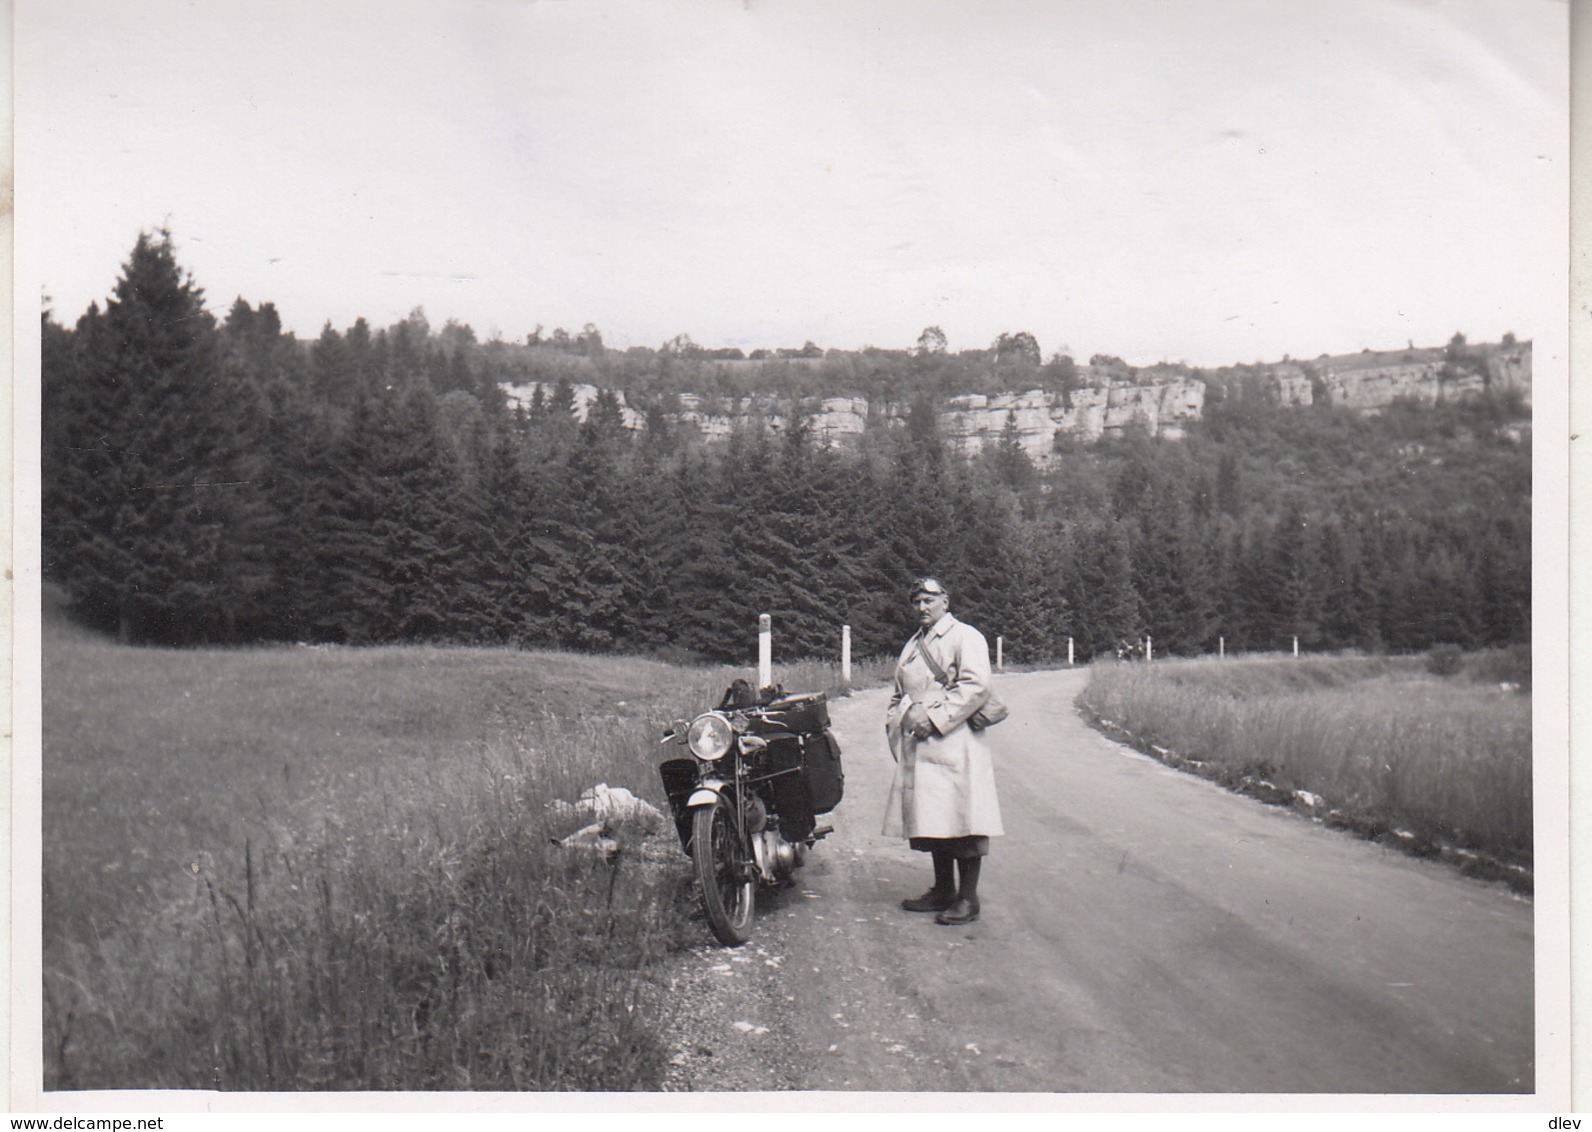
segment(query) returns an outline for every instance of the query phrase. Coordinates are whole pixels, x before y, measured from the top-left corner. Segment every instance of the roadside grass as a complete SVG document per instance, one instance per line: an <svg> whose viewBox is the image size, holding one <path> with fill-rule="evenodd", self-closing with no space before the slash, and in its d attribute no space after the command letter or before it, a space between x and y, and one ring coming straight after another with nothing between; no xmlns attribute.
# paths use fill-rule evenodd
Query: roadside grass
<svg viewBox="0 0 1592 1132"><path fill-rule="evenodd" d="M665 807L656 771L664 725L713 705L738 670L548 652L435 648L273 648L187 651L126 648L47 621L44 645L43 852L46 1088L649 1090L658 1087L667 1054L658 1041L670 1007L655 970L667 953L699 942L687 865L676 840L620 829L626 849L611 860L553 846L579 822L548 807L605 781ZM786 689L840 691L838 665L813 663L775 668ZM854 685L879 680L884 661L858 665Z"/></svg>
<svg viewBox="0 0 1592 1132"><path fill-rule="evenodd" d="M1239 789L1416 852L1449 856L1471 872L1508 879L1516 888L1529 888L1532 859L1531 708L1528 659L1523 681L1495 681L1500 672L1519 674L1519 660L1472 653L1454 676L1429 673L1425 658L1264 656L1096 666L1079 703L1103 728L1125 734L1148 753Z"/></svg>

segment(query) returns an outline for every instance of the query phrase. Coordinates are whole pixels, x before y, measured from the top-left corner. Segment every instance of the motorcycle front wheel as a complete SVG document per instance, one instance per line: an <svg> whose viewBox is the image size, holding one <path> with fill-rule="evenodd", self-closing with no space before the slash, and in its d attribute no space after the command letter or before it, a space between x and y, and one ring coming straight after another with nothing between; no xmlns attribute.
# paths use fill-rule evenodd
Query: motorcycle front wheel
<svg viewBox="0 0 1592 1132"><path fill-rule="evenodd" d="M720 942L728 946L739 946L749 939L754 910L756 882L749 857L750 849L739 837L730 803L722 797L713 805L696 809L694 813L692 851L703 907L713 933Z"/></svg>

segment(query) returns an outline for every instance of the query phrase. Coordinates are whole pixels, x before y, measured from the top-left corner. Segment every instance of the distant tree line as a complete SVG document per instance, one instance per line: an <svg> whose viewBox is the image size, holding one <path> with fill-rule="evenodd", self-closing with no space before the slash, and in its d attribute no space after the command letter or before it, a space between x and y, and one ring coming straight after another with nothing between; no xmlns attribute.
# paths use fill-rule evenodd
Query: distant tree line
<svg viewBox="0 0 1592 1132"><path fill-rule="evenodd" d="M82 619L135 644L430 641L628 651L745 662L759 612L773 614L780 655L834 655L841 623L851 624L858 655L892 653L910 631L906 584L931 571L953 586L957 613L1005 641L1008 659L1040 662L1102 654L1149 631L1161 653L1288 647L1418 650L1439 642L1476 646L1527 641L1530 603L1530 438L1516 427L1520 404L1494 399L1424 408L1400 405L1373 419L1330 408L1280 409L1241 379L1216 388L1203 422L1179 442L1139 437L1069 446L1043 471L1026 455L1014 426L975 460L954 456L937 426L938 381L925 379L901 424L873 421L855 452L817 444L802 420L800 381L788 388L789 426L777 434L753 420L712 446L643 397L645 428L626 429L611 384L580 421L565 370L531 410L507 406L499 383L525 379L522 356L453 322L434 332L419 311L389 328L326 329L311 343L284 334L274 308L240 300L218 321L162 233L141 235L103 310L95 303L68 329L46 312L43 323L43 567ZM601 355L600 334L591 326L553 353L587 361ZM992 365L1034 364L1032 337L1009 335ZM933 359L944 338L926 334L907 364Z"/></svg>

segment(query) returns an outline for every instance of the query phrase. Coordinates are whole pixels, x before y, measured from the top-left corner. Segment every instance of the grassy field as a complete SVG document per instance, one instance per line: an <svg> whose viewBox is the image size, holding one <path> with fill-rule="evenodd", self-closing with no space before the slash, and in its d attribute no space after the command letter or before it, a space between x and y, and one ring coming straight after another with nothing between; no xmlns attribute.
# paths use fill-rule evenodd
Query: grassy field
<svg viewBox="0 0 1592 1132"><path fill-rule="evenodd" d="M1440 658L1294 657L1278 656L1097 666L1080 703L1109 729L1122 731L1159 758L1372 836L1385 837L1417 852L1443 852L1476 871L1505 876L1518 886L1528 885L1532 853L1531 719L1529 656L1492 654Z"/></svg>
<svg viewBox="0 0 1592 1132"><path fill-rule="evenodd" d="M705 937L692 915L688 865L670 830L661 853L624 852L612 863L550 845L572 824L548 807L603 781L664 806L656 772L662 726L714 703L736 671L557 653L442 648L193 650L130 649L99 640L49 617L44 652L43 877L47 1088L392 1089L655 1089L666 1054L656 1040L668 1006L653 977L660 958ZM776 678L792 691L835 687L836 665L776 669ZM882 679L883 664L858 667L858 682Z"/></svg>

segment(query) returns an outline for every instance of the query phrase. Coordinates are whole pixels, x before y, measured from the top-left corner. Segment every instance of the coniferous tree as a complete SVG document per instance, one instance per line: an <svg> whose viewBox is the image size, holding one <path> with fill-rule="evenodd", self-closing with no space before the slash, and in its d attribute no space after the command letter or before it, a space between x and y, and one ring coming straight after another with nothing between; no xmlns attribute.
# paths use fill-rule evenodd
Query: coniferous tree
<svg viewBox="0 0 1592 1132"><path fill-rule="evenodd" d="M1037 657L1050 660L1064 659L1068 656L1067 640L1073 638L1076 652L1077 623L1075 612L1067 595L1068 571L1071 565L1070 543L1064 527L1053 518L1040 517L1024 526L1025 537L1032 539L1035 576L1024 595L1027 606L1022 622L1033 626L1033 634L1038 640Z"/></svg>
<svg viewBox="0 0 1592 1132"><path fill-rule="evenodd" d="M106 453L99 450L109 448L109 382L95 382L95 375L84 369L79 354L102 319L96 303L79 320L76 334L66 329L46 310L41 317L41 536L44 576L64 581L70 556L88 548L92 530L109 523L104 500Z"/></svg>
<svg viewBox="0 0 1592 1132"><path fill-rule="evenodd" d="M360 644L394 639L390 610L396 599L388 570L387 549L378 526L386 492L377 473L383 447L377 404L385 395L358 389L344 427L324 433L324 442L310 446L307 475L320 486L301 502L301 524L316 585L302 615L307 636L314 640Z"/></svg>
<svg viewBox="0 0 1592 1132"><path fill-rule="evenodd" d="M306 579L298 572L303 562L296 535L287 520L304 493L315 489L303 481L304 442L315 426L316 412L312 402L304 359L291 335L284 334L274 305L265 302L256 310L240 297L235 302L222 329L222 367L237 423L237 474L228 502L232 518L221 569L230 594L227 617L251 638L294 636L295 593Z"/></svg>
<svg viewBox="0 0 1592 1132"><path fill-rule="evenodd" d="M1012 614L1011 591L1022 584L1022 574L1028 563L1021 560L1015 532L1020 522L1018 503L1014 494L1007 490L983 492L971 468L948 466L939 488L946 512L944 544L933 548L935 571L954 590L957 613L984 630L993 644L994 636L1004 634Z"/></svg>
<svg viewBox="0 0 1592 1132"><path fill-rule="evenodd" d="M891 432L875 427L874 440L858 457L859 466L852 478L846 511L850 519L841 541L850 558L851 591L845 596L839 609L843 622L854 626L854 647L860 655L894 657L915 626L909 613L907 587L924 566L914 543L896 529L901 509L898 492L909 479L903 475L901 447L907 442L900 431Z"/></svg>
<svg viewBox="0 0 1592 1132"><path fill-rule="evenodd" d="M72 399L80 409L91 402L99 439L74 455L66 481L78 486L71 516L63 516L64 552L58 571L75 607L91 620L114 627L121 640L195 641L226 636L238 594L229 587L227 547L244 536L251 512L240 438L253 403L224 384L216 324L203 305L203 291L178 267L169 232L140 235L104 313L84 328L74 378L86 394Z"/></svg>
<svg viewBox="0 0 1592 1132"><path fill-rule="evenodd" d="M323 406L345 408L351 403L356 385L355 370L345 338L326 321L311 353L310 382L312 395Z"/></svg>
<svg viewBox="0 0 1592 1132"><path fill-rule="evenodd" d="M1011 490L1023 493L1032 487L1036 479L1036 473L1033 461L1023 446L1014 411L1009 411L1000 437L994 449L993 469L996 480Z"/></svg>
<svg viewBox="0 0 1592 1132"><path fill-rule="evenodd" d="M1425 649L1437 644L1451 644L1470 649L1480 642L1477 621L1481 604L1475 576L1462 555L1450 546L1435 540L1420 551L1414 586L1408 596L1403 615L1406 648Z"/></svg>
<svg viewBox="0 0 1592 1132"><path fill-rule="evenodd" d="M272 574L261 636L310 642L341 641L346 635L333 626L337 619L330 607L332 579L345 562L333 552L344 544L334 541L329 519L346 480L364 477L365 468L340 464L340 445L347 420L318 402L286 400L268 411L260 437L261 453L270 468L267 490L271 514L269 552Z"/></svg>
<svg viewBox="0 0 1592 1132"><path fill-rule="evenodd" d="M670 580L664 623L676 649L712 660L744 660L744 650L726 651L745 637L746 627L732 590L736 581L733 540L741 535L740 522L743 512L736 495L736 486L724 472L724 461L688 450L671 474L669 493L674 502L673 522L662 526L653 554Z"/></svg>
<svg viewBox="0 0 1592 1132"><path fill-rule="evenodd" d="M628 582L630 599L635 603L635 646L651 651L669 650L672 654L676 639L673 627L676 578L672 553L686 507L676 493L678 485L671 473L675 460L645 432L629 446L621 495L624 512L623 523L633 544L634 556Z"/></svg>
<svg viewBox="0 0 1592 1132"><path fill-rule="evenodd" d="M348 373L356 390L369 397L385 389L387 384L385 372L387 351L385 338L378 341L373 334L366 319L359 317L349 328L343 338L347 353Z"/></svg>
<svg viewBox="0 0 1592 1132"><path fill-rule="evenodd" d="M1381 646L1381 639L1375 616L1375 595L1370 577L1363 560L1362 541L1353 525L1339 521L1323 524L1320 531L1321 591L1319 602L1323 643L1330 647L1353 647L1374 651Z"/></svg>
<svg viewBox="0 0 1592 1132"><path fill-rule="evenodd" d="M457 626L456 613L466 569L460 553L469 516L462 512L456 477L438 424L435 399L423 375L412 375L410 385L385 399L386 416L378 430L379 443L373 470L379 487L374 533L383 557L382 575L388 585L388 599L383 619L382 637L397 640L437 640L447 638Z"/></svg>
<svg viewBox="0 0 1592 1132"><path fill-rule="evenodd" d="M611 410L593 411L583 423L566 467L565 494L553 510L571 530L580 531L578 567L560 619L566 643L578 648L611 649L639 639L645 611L640 604L644 553L639 541L625 469L630 439L610 393Z"/></svg>
<svg viewBox="0 0 1592 1132"><path fill-rule="evenodd" d="M767 510L762 530L766 545L755 548L755 568L764 574L769 583L770 613L776 616L781 638L798 655L836 654L848 596L856 582L845 537L847 484L833 455L816 448L804 418L796 412L765 475L761 477Z"/></svg>
<svg viewBox="0 0 1592 1132"><path fill-rule="evenodd" d="M476 529L467 548L481 590L482 612L478 621L480 634L486 640L523 646L548 640L547 626L530 601L528 581L533 567L529 513L529 490L520 439L511 429L499 431L478 478L484 520Z"/></svg>
<svg viewBox="0 0 1592 1132"><path fill-rule="evenodd" d="M1220 453L1215 488L1215 503L1220 512L1230 517L1238 517L1241 512L1241 491L1237 457L1233 452L1224 450Z"/></svg>
<svg viewBox="0 0 1592 1132"><path fill-rule="evenodd" d="M1296 638L1303 649L1321 645L1322 601L1325 589L1324 575L1316 529L1298 502L1290 502L1272 533L1271 548L1272 555L1271 576L1276 595L1274 606L1278 615L1275 628L1279 646Z"/></svg>
<svg viewBox="0 0 1592 1132"><path fill-rule="evenodd" d="M1478 634L1487 645L1529 642L1530 638L1531 586L1530 557L1530 512L1523 511L1517 515L1496 517L1480 531L1472 550L1472 566L1478 603Z"/></svg>
<svg viewBox="0 0 1592 1132"><path fill-rule="evenodd" d="M1242 651L1271 651L1281 648L1288 621L1284 598L1285 576L1279 569L1282 557L1277 551L1275 533L1258 515L1252 517L1232 535L1232 568L1227 601L1231 630L1231 645Z"/></svg>
<svg viewBox="0 0 1592 1132"><path fill-rule="evenodd" d="M782 517L775 510L773 464L776 452L762 421L754 420L734 430L720 457L720 493L733 504L729 530L725 533L726 571L718 600L726 637L719 647L730 650L723 658L742 662L755 655L754 645L759 614L767 613L789 623L786 593L792 548L780 532Z"/></svg>
<svg viewBox="0 0 1592 1132"><path fill-rule="evenodd" d="M1208 549L1200 536L1184 485L1164 475L1153 478L1143 503L1130 526L1134 587L1140 599L1140 623L1153 635L1158 651L1192 654L1204 649L1211 634L1214 611L1214 578Z"/></svg>
<svg viewBox="0 0 1592 1132"><path fill-rule="evenodd" d="M880 518L879 532L897 585L918 575L945 571L956 533L952 525L952 471L933 401L921 396L910 407L906 425L897 438L887 493L887 506Z"/></svg>
<svg viewBox="0 0 1592 1132"><path fill-rule="evenodd" d="M217 328L161 235L142 237L108 307L91 307L70 331L46 315L42 329L44 566L85 616L132 639L501 640L602 649L659 648L744 661L758 612L775 613L781 655L832 654L841 622L861 655L894 653L913 627L901 590L916 574L943 574L963 614L1028 660L1060 657L1072 635L1086 657L1151 630L1160 653L1211 648L1220 634L1232 648L1381 647L1508 643L1530 639L1530 446L1514 429L1519 403L1395 406L1372 418L1329 407L1286 411L1270 400L1262 367L1236 367L1209 388L1205 418L1175 442L1137 433L1099 444L1065 440L1041 472L1024 450L1014 417L978 459L961 460L940 433L936 396L982 388L989 352L842 350L798 370L789 349L758 377L712 364L722 354L679 340L673 354L619 357L591 328L524 353L452 323L434 336L422 310L374 335L362 318L341 335L328 324L307 349L284 333L274 307L237 300ZM705 443L666 415L685 390L725 401L769 394L766 378L787 398L859 391L875 397L861 450L833 450L806 433L799 405L780 438L746 429L726 446ZM530 410L508 411L500 383L537 383ZM645 430L630 434L619 389L646 413ZM581 424L572 380L600 389ZM910 402L905 421L886 421L880 401ZM1465 365L1481 365L1483 348L1465 346Z"/></svg>
<svg viewBox="0 0 1592 1132"><path fill-rule="evenodd" d="M1144 630L1138 619L1139 599L1132 580L1131 537L1123 524L1105 515L1079 521L1071 527L1066 594L1077 639L1085 656L1111 656L1120 643L1137 640Z"/></svg>

